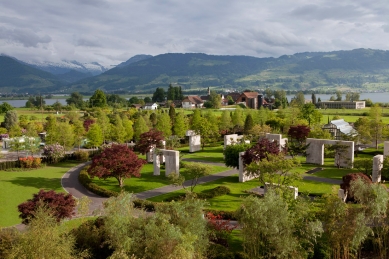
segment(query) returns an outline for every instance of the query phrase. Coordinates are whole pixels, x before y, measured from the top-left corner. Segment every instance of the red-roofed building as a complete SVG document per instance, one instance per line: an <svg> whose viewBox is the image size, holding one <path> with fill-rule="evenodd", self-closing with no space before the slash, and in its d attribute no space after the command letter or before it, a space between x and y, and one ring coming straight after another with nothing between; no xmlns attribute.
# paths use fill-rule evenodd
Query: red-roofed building
<svg viewBox="0 0 389 259"><path fill-rule="evenodd" d="M258 94L257 92L243 92L239 97L236 102L237 104L242 103L246 105L246 107L254 109L256 109L260 108L263 104L263 98L262 94Z"/></svg>
<svg viewBox="0 0 389 259"><path fill-rule="evenodd" d="M187 109L202 108L204 103L204 102L199 96L195 95L191 95L186 97L182 100L182 107Z"/></svg>

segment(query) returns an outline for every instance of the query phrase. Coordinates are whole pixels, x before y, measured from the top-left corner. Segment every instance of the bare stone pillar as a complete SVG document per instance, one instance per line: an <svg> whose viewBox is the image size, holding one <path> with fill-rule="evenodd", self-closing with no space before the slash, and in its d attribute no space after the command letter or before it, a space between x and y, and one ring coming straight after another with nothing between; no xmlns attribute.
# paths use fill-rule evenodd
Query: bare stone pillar
<svg viewBox="0 0 389 259"><path fill-rule="evenodd" d="M344 202L346 201L347 197L347 191L346 193L344 189L339 189L338 192L338 197Z"/></svg>
<svg viewBox="0 0 389 259"><path fill-rule="evenodd" d="M153 175L160 175L160 155L155 152L153 154Z"/></svg>
<svg viewBox="0 0 389 259"><path fill-rule="evenodd" d="M384 156L382 155L377 155L373 157L373 165L372 178L372 182L374 183L381 182L381 170L383 166L383 160Z"/></svg>
<svg viewBox="0 0 389 259"><path fill-rule="evenodd" d="M384 151L383 155L385 156L389 156L389 141L384 141Z"/></svg>
<svg viewBox="0 0 389 259"><path fill-rule="evenodd" d="M250 175L249 176L245 170L242 157L240 156L244 155L245 152L240 152L239 155L239 182L243 182L251 180L257 177L254 176Z"/></svg>

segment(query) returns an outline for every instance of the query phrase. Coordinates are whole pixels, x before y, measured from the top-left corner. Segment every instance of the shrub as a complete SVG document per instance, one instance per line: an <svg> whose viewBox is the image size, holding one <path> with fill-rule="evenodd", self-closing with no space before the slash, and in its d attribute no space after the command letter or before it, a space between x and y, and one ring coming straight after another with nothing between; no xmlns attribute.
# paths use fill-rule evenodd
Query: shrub
<svg viewBox="0 0 389 259"><path fill-rule="evenodd" d="M368 184L372 184L372 182L370 178L364 174L359 172L360 173L351 173L346 175L342 177L342 183L340 184L340 188L345 190L346 193L347 191L347 200L351 201L355 200L354 199L353 193L350 192L351 182L359 178L364 182Z"/></svg>
<svg viewBox="0 0 389 259"><path fill-rule="evenodd" d="M235 144L227 146L223 152L225 159L225 164L227 167L231 167L239 169L239 153L247 150L252 146L249 144Z"/></svg>
<svg viewBox="0 0 389 259"><path fill-rule="evenodd" d="M72 229L70 233L74 236L76 243L76 249L81 252L87 250L90 254L90 258L94 258L98 259L107 258L112 255L113 249L109 247L108 236L105 230L104 223L104 218L100 217L95 220L89 220L81 224L79 227Z"/></svg>
<svg viewBox="0 0 389 259"><path fill-rule="evenodd" d="M18 205L18 210L20 213L19 217L22 218L24 224L28 224L33 217L39 207L45 206L52 211L53 216L59 221L65 218L70 218L75 215L74 210L76 206L76 201L71 194L57 193L52 190L46 191L42 189L36 194L33 194L33 198L28 200L25 202Z"/></svg>
<svg viewBox="0 0 389 259"><path fill-rule="evenodd" d="M82 161L84 162L89 160L89 153L86 151L79 150L81 151L76 151L74 152L74 156L77 161Z"/></svg>
<svg viewBox="0 0 389 259"><path fill-rule="evenodd" d="M219 215L215 215L211 212L207 212L209 213L206 213L206 217L208 220L209 238L211 242L228 247L228 238L233 230L238 226L232 226L230 222L230 220L224 220L220 214Z"/></svg>
<svg viewBox="0 0 389 259"><path fill-rule="evenodd" d="M105 197L110 197L114 196L115 197L119 195L120 194L114 191L107 190L93 183L89 176L87 172L87 169L84 168L80 173L79 176L79 181L85 188L94 193L100 196Z"/></svg>
<svg viewBox="0 0 389 259"><path fill-rule="evenodd" d="M16 228L3 228L1 229L0 230L0 258L7 258L7 257L9 254L11 249L18 241L18 240L20 233Z"/></svg>
<svg viewBox="0 0 389 259"><path fill-rule="evenodd" d="M40 167L41 163L41 159L38 157L35 158L31 156L27 156L29 157L19 158L19 160L21 168L36 168Z"/></svg>
<svg viewBox="0 0 389 259"><path fill-rule="evenodd" d="M65 151L64 147L58 144L53 144L51 145L46 145L43 149L43 156L47 157L48 161L54 163L58 162L59 159L65 156Z"/></svg>

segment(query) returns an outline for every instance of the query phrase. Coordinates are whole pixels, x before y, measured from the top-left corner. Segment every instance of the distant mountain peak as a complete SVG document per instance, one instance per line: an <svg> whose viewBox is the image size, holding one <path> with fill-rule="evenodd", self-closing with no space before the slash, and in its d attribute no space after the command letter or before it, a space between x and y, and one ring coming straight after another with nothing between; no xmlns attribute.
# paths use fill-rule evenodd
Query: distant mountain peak
<svg viewBox="0 0 389 259"><path fill-rule="evenodd" d="M126 61L121 63L116 66L117 67L124 67L129 65L143 60L148 59L154 57L151 55L141 54L137 54L139 55L136 55L132 57Z"/></svg>

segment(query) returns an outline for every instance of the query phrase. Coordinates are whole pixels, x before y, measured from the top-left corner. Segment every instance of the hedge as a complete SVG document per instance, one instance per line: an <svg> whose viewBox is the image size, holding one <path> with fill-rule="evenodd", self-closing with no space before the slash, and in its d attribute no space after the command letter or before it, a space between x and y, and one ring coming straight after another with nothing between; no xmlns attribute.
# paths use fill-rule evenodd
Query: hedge
<svg viewBox="0 0 389 259"><path fill-rule="evenodd" d="M114 191L107 190L93 183L88 174L86 168L85 168L83 169L82 169L79 175L79 180L82 185L87 189L92 192L100 196L105 197L110 197L114 196L115 197L119 195L119 193Z"/></svg>

